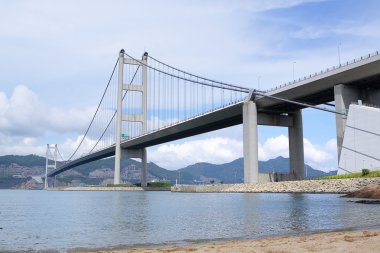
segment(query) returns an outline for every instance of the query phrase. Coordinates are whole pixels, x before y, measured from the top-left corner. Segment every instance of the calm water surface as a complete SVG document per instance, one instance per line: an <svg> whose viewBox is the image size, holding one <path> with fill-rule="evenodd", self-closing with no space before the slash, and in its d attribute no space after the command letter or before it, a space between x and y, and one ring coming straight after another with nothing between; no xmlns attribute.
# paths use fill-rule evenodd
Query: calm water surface
<svg viewBox="0 0 380 253"><path fill-rule="evenodd" d="M368 205L353 203L336 195L328 194L264 194L242 193L231 194L215 193L128 192L94 192L78 191L74 192L52 191L0 190L0 241L0 251L57 250L61 252L76 248L103 248L138 245L171 244L180 244L203 240L214 240L238 238L254 238L274 235L362 227L380 226L380 205Z"/></svg>

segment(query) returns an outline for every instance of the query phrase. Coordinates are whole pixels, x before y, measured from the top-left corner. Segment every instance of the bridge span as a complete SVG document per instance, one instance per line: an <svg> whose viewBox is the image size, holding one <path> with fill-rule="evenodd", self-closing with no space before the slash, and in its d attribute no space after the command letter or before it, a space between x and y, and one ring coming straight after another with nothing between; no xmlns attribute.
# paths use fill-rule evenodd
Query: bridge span
<svg viewBox="0 0 380 253"><path fill-rule="evenodd" d="M110 122L114 119L116 126L116 142L96 150L92 149L88 154L68 161L57 168L47 173L50 178L67 170L86 163L115 155L116 163L122 157L139 158L143 159L142 185L146 184L146 147L152 146L236 125L243 123L244 159L244 183L254 183L258 181L258 160L257 125L266 125L284 127L288 127L290 168L295 179L303 179L304 162L302 116L302 108L324 105L330 108L325 110L335 112L336 116L337 146L339 155L342 148L342 142L349 105L360 100L364 103L380 105L380 55L376 53L308 76L298 80L267 91L259 91L214 81L187 73L151 58L155 64L162 64L162 68L147 63L148 53L144 54L142 60L137 60L121 51L118 61L118 106ZM147 104L151 103L161 107L160 96L170 93L168 104L177 108L175 112L170 114L177 119L165 125L158 122L149 123L146 116L150 115ZM135 103L141 103L142 112L124 114L125 106L122 102L127 93L136 91L142 94L142 99L136 99ZM123 120L129 123L141 123L142 127L140 133L123 140L121 138ZM148 89L148 80L162 80L155 75L167 75L165 83L171 85L168 89L164 88L165 92L159 92L148 99L147 90L154 90L162 84L156 84ZM129 85L125 83L123 69L125 64L135 66L136 71L134 76L130 73ZM216 93L220 89L221 98L219 106L214 106ZM136 85L134 79L139 68L141 72L140 85ZM120 164L115 164L115 183L119 183L118 173ZM195 107L203 109L197 109L195 113L187 115L186 103L190 104L191 111L195 111ZM212 98L212 109L202 104L211 104L207 99ZM160 115L165 110L156 108L156 114ZM184 89L183 96L179 82L183 82ZM222 102L227 96L231 97L227 103ZM232 97L238 93L240 97L234 100ZM180 113L186 115L181 119ZM150 123L153 127L147 130ZM148 74L148 70L156 74ZM230 95L225 94L230 91Z"/></svg>

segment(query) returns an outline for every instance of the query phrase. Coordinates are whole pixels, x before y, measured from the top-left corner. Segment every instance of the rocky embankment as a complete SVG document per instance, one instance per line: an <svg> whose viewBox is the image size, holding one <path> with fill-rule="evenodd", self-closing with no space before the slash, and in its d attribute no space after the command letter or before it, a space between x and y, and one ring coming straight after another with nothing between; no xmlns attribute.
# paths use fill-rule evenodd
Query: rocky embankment
<svg viewBox="0 0 380 253"><path fill-rule="evenodd" d="M171 188L172 192L234 192L273 193L348 193L353 192L371 184L380 185L380 177L376 178L360 178L344 179L322 180L314 180L292 181L277 182L253 184L229 184L207 185L178 185Z"/></svg>

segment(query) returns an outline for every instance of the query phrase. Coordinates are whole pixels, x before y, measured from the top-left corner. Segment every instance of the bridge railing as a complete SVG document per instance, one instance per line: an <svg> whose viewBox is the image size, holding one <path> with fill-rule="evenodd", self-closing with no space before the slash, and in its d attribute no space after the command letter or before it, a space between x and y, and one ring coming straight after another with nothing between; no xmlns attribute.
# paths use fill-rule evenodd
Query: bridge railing
<svg viewBox="0 0 380 253"><path fill-rule="evenodd" d="M379 55L379 51L375 52L371 53L354 59L349 61L344 62L340 64L327 68L318 72L316 72L307 76L302 77L304 78L299 78L290 82L288 82L278 86L276 86L265 91L268 92L275 91L275 90L283 88L287 86L295 84L299 82L307 80L330 72L341 68L347 66L360 62Z"/></svg>

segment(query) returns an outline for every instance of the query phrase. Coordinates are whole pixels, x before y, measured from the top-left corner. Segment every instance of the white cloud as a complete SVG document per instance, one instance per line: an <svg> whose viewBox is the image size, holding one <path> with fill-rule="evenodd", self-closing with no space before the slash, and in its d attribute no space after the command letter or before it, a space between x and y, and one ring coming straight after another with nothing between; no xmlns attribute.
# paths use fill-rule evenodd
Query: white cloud
<svg viewBox="0 0 380 253"><path fill-rule="evenodd" d="M328 141L323 145L317 145L312 143L308 139L304 138L304 155L305 163L316 169L325 171L336 170L337 166L336 143L336 139L332 139ZM259 160L265 161L271 159L278 157L278 156L289 157L289 147L288 136L281 135L276 137L270 138L265 141L263 145L259 144Z"/></svg>
<svg viewBox="0 0 380 253"><path fill-rule="evenodd" d="M62 155L65 160L69 159L70 157L77 148L80 143L83 142L82 143L80 147L76 152L74 156L71 160L75 159L88 154L93 148L97 141L98 140L87 137L86 138L82 141L83 137L83 135L80 135L74 140L70 138L66 139L62 145L61 143L58 147L61 152ZM94 151L98 150L95 147Z"/></svg>
<svg viewBox="0 0 380 253"><path fill-rule="evenodd" d="M259 160L264 161L278 157L278 156L289 157L288 150L288 137L284 136L285 135L281 135L279 136L267 139L264 143L265 144L259 144Z"/></svg>
<svg viewBox="0 0 380 253"><path fill-rule="evenodd" d="M29 137L13 136L9 136L5 135L0 132L0 155L12 154L25 155L30 154L34 154L43 155L46 151L46 146L44 145L39 145L37 144L37 140L34 138Z"/></svg>
<svg viewBox="0 0 380 253"><path fill-rule="evenodd" d="M89 119L94 111L94 108L87 108L84 110L56 108L47 106L42 103L37 95L25 85L17 85L14 89L12 95L8 98L5 93L0 92L0 131L7 136L36 137L45 135L46 133L51 132L61 133L70 132L79 133L84 130L89 121Z"/></svg>
<svg viewBox="0 0 380 253"><path fill-rule="evenodd" d="M218 137L200 140L187 141L181 144L164 144L155 149L149 150L148 159L167 169L178 169L195 163L204 162L210 162L218 164L226 163L241 157L242 151L242 142L233 139Z"/></svg>

